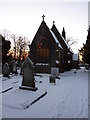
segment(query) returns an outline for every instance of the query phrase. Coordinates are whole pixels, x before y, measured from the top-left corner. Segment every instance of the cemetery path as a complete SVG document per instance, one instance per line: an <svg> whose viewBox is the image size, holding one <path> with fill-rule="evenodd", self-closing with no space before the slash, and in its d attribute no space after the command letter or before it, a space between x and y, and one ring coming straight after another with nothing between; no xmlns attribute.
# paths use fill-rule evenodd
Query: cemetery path
<svg viewBox="0 0 90 120"><path fill-rule="evenodd" d="M35 92L24 90L20 90L19 87L21 83L22 77L18 75L19 76L13 76L12 79L7 80L2 82L2 87L4 91L7 87L12 87L14 88L9 91L8 91L2 95L3 101L3 107L2 105L3 111L3 118L11 118L9 117L18 118L87 118L88 116L88 71L82 70L77 71L76 75L74 72L74 70L71 71L67 72L65 72L59 75L60 79L56 79L56 85L54 84L50 84L49 82L49 78L50 74L42 74L35 76L36 86L37 88L38 86L38 90ZM45 93L43 92L47 91L47 94L41 99L36 102L27 109L24 109L20 110L22 108L23 108L22 105L29 105L27 104L32 102L31 101L38 98L41 94L41 93ZM19 109L18 109L16 108L21 108ZM41 76L43 77L40 77Z"/></svg>
<svg viewBox="0 0 90 120"><path fill-rule="evenodd" d="M88 76L89 77L88 82L88 119L90 120L90 70Z"/></svg>
<svg viewBox="0 0 90 120"><path fill-rule="evenodd" d="M69 91L64 98L61 99L61 101L59 101L56 105L55 109L56 113L53 117L56 118L70 118L68 117L75 118L84 118L86 116L87 119L88 115L88 81L87 76L88 78L88 72L82 71L78 71L75 75L71 75L71 79L72 78L70 82Z"/></svg>

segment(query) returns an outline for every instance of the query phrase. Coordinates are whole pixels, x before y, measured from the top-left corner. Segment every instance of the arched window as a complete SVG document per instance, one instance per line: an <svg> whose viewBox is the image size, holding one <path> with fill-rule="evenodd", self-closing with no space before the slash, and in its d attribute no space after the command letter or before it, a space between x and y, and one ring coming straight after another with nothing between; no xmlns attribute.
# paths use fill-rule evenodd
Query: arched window
<svg viewBox="0 0 90 120"><path fill-rule="evenodd" d="M37 47L37 57L39 57L39 49Z"/></svg>
<svg viewBox="0 0 90 120"><path fill-rule="evenodd" d="M46 58L46 48L44 48L43 51L44 58Z"/></svg>
<svg viewBox="0 0 90 120"><path fill-rule="evenodd" d="M49 48L47 48L47 58L49 58Z"/></svg>
<svg viewBox="0 0 90 120"><path fill-rule="evenodd" d="M37 46L37 58L38 62L47 62L49 58L49 48L47 43L45 39L41 40Z"/></svg>
<svg viewBox="0 0 90 120"><path fill-rule="evenodd" d="M41 52L43 52L41 47L40 49L40 56L42 59L43 53Z"/></svg>

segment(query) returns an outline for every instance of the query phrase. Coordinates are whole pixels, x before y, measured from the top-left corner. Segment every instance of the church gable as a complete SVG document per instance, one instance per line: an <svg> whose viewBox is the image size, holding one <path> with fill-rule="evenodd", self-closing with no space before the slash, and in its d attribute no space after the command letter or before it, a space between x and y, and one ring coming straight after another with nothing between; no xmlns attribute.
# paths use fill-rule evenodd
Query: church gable
<svg viewBox="0 0 90 120"><path fill-rule="evenodd" d="M53 29L49 29L44 20L43 18L43 21L41 23L40 27L39 27L37 32L30 46L30 57L32 60L35 66L37 72L38 71L39 73L39 69L41 72L42 68L44 72L44 70L47 71L46 69L46 65L45 67L41 65L45 65L48 64L47 66L50 72L50 67L56 67L60 68L60 71L63 71L64 69L65 59L67 63L67 61L68 57L67 59L67 51L68 53L67 45L65 43L64 39L60 34L56 28L54 24L52 28ZM65 51L66 49L66 53ZM66 54L66 58L65 56Z"/></svg>
<svg viewBox="0 0 90 120"><path fill-rule="evenodd" d="M67 43L65 39L66 39L66 35L65 30L63 27L62 35L60 34L55 25L54 23L51 29L58 39L60 43L64 50L64 66L65 70L70 70L72 67L72 57L73 53L70 47Z"/></svg>
<svg viewBox="0 0 90 120"><path fill-rule="evenodd" d="M64 50L68 49L67 48L67 46L65 42L63 37L61 35L54 24L53 25L51 29L58 39L60 43Z"/></svg>
<svg viewBox="0 0 90 120"><path fill-rule="evenodd" d="M30 46L30 56L32 60L35 64L38 63L50 63L50 60L52 55L52 51L54 51L56 47L57 44L54 39L49 29L44 20L44 18L34 38Z"/></svg>
<svg viewBox="0 0 90 120"><path fill-rule="evenodd" d="M31 48L32 46L36 47L40 44L42 43L44 46L48 46L51 47L51 43L54 48L53 44L54 46L55 42L55 41L50 32L49 29L44 20L43 20L34 38L31 44ZM45 44L44 45L44 43L45 43Z"/></svg>
<svg viewBox="0 0 90 120"><path fill-rule="evenodd" d="M48 63L48 62L50 63L52 59L55 59L56 49L59 49L61 52L63 49L59 41L53 32L53 31L50 30L46 24L44 20L44 18L33 40L30 46L30 57L31 57L33 62L35 63L39 62Z"/></svg>
<svg viewBox="0 0 90 120"><path fill-rule="evenodd" d="M66 35L64 27L63 28L62 35L60 34L55 25L54 23L51 29L59 41L64 50L68 52L73 53L73 52L70 47L66 41Z"/></svg>
<svg viewBox="0 0 90 120"><path fill-rule="evenodd" d="M60 43L56 36L55 35L51 29L50 31L57 45L57 47L58 47L63 50L63 48Z"/></svg>

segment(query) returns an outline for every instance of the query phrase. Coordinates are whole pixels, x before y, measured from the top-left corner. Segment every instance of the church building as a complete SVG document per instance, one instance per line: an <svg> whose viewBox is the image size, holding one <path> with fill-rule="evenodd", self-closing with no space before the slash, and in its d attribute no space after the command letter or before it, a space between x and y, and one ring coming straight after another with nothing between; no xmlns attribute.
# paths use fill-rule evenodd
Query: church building
<svg viewBox="0 0 90 120"><path fill-rule="evenodd" d="M69 61L66 56L66 58L65 57L65 51L67 56L68 52L71 55L70 51L67 50L67 45L64 44L66 44L64 38L65 37L64 28L62 33L63 35L64 36L60 38L60 34L59 36L57 32L55 32L55 30L57 31L56 27L55 26L55 22L53 22L53 25L51 29L50 30L45 22L44 18L45 16L43 15L42 17L43 19L37 32L30 46L30 57L32 60L34 64L35 68L35 72L38 73L36 72L43 73L51 73L51 67L55 67L59 68L59 72L64 72L65 68L65 61L66 59L70 62L71 62L71 58ZM63 41L65 42L63 43L62 41ZM61 40L59 39L63 39Z"/></svg>
<svg viewBox="0 0 90 120"><path fill-rule="evenodd" d="M62 35L60 33L57 29L54 23L51 29L59 41L59 42L63 48L64 52L63 50L64 53L63 57L64 55L64 62L63 60L64 64L63 62L64 70L66 71L70 70L73 66L73 60L72 62L73 54L73 53L69 45L67 44L66 39L66 34L65 29L63 26Z"/></svg>

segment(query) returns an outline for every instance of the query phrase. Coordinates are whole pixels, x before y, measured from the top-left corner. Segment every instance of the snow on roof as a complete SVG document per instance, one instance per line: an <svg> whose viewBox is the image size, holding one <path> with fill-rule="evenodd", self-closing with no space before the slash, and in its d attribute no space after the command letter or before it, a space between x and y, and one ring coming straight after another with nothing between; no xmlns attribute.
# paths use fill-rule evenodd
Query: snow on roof
<svg viewBox="0 0 90 120"><path fill-rule="evenodd" d="M68 63L71 63L69 60Z"/></svg>
<svg viewBox="0 0 90 120"><path fill-rule="evenodd" d="M63 36L61 36L68 48L70 48L70 47L66 41Z"/></svg>
<svg viewBox="0 0 90 120"><path fill-rule="evenodd" d="M63 49L60 43L59 42L59 41L53 32L50 30L51 33L56 43L58 43L58 46L62 49Z"/></svg>
<svg viewBox="0 0 90 120"><path fill-rule="evenodd" d="M79 59L79 54L73 54L73 60L76 61Z"/></svg>
<svg viewBox="0 0 90 120"><path fill-rule="evenodd" d="M56 60L56 63L59 64L59 62L60 61Z"/></svg>
<svg viewBox="0 0 90 120"><path fill-rule="evenodd" d="M47 63L36 63L36 65L50 65Z"/></svg>
<svg viewBox="0 0 90 120"><path fill-rule="evenodd" d="M63 40L67 46L70 51L73 52L72 50L66 41L63 36L61 36Z"/></svg>
<svg viewBox="0 0 90 120"><path fill-rule="evenodd" d="M73 54L73 51L70 47L69 49Z"/></svg>

